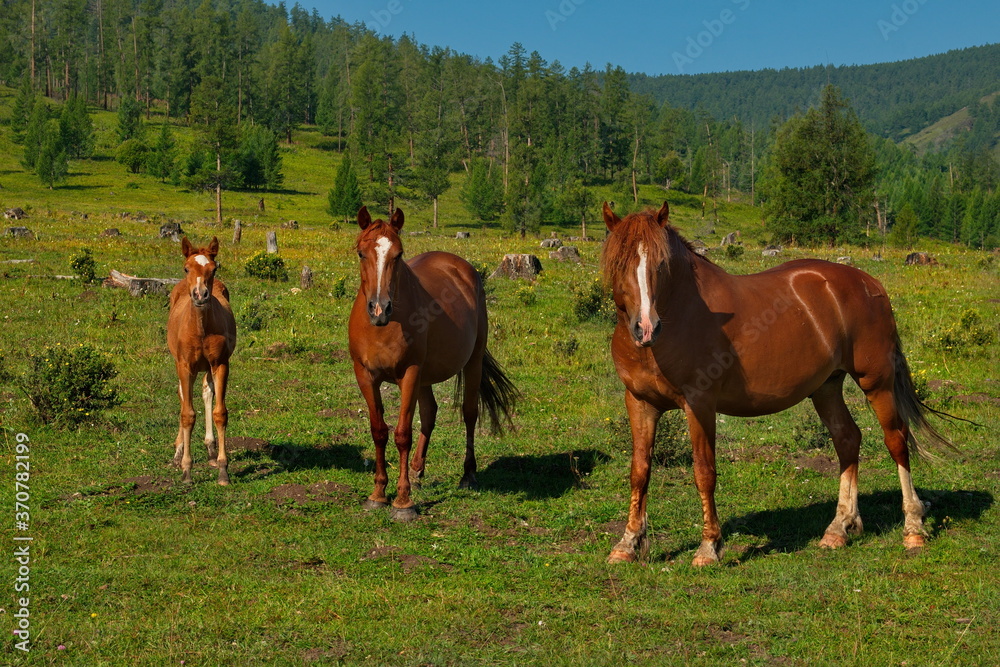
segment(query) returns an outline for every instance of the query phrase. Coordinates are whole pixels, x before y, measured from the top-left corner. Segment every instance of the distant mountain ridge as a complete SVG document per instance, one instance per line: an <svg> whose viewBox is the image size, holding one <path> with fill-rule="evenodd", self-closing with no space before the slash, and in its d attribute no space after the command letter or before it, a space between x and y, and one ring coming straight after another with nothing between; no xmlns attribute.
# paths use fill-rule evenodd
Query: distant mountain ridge
<svg viewBox="0 0 1000 667"><path fill-rule="evenodd" d="M869 131L899 141L916 134L933 123L1000 89L1000 42L902 61L869 65L823 66L685 75L628 75L632 90L677 107L695 110L703 109L717 119L735 118L765 129L775 118L782 120L816 103L824 84L834 83L850 102Z"/></svg>

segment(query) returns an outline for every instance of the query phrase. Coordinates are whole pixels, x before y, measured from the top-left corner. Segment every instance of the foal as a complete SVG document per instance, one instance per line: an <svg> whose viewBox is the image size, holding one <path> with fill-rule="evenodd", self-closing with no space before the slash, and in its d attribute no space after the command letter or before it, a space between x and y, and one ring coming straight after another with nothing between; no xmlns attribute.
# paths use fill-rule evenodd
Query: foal
<svg viewBox="0 0 1000 667"><path fill-rule="evenodd" d="M230 358L236 346L236 324L229 302L229 293L222 281L215 278L217 266L215 261L219 248L218 239L214 237L208 247L195 249L186 237L182 240L182 251L186 259L184 265L185 277L171 292L167 333L168 347L175 360L179 380L180 410L180 427L175 443L174 463L181 466L183 482L190 482L192 461L190 450L190 439L195 420L192 396L194 382L198 373L204 372L202 393L205 409L205 443L208 450L209 464L219 470L218 484L229 485L228 462L225 446L225 436L228 417L225 400ZM212 428L213 420L218 434L217 447ZM213 394L215 399L214 411L212 407Z"/></svg>

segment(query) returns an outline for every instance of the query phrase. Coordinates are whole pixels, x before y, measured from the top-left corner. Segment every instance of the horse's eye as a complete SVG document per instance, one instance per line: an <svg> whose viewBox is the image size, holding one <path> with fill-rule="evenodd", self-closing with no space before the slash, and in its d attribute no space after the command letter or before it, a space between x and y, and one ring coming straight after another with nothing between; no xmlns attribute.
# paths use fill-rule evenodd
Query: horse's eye
<svg viewBox="0 0 1000 667"><path fill-rule="evenodd" d="M358 253L357 253L359 258L363 259L363 255L362 252L358 251Z"/></svg>
<svg viewBox="0 0 1000 667"><path fill-rule="evenodd" d="M184 268L184 272L187 273L189 272L189 268L185 266Z"/></svg>

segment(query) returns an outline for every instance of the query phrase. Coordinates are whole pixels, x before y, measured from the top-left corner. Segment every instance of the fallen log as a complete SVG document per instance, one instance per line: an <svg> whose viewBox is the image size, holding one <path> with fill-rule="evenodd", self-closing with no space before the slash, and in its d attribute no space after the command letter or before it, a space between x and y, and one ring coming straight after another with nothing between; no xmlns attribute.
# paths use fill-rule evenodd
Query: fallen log
<svg viewBox="0 0 1000 667"><path fill-rule="evenodd" d="M110 288L126 288L131 296L139 296L147 294L156 294L169 295L174 285L178 284L182 280L171 278L141 278L124 274L116 270L112 269L109 277L104 280L103 285Z"/></svg>

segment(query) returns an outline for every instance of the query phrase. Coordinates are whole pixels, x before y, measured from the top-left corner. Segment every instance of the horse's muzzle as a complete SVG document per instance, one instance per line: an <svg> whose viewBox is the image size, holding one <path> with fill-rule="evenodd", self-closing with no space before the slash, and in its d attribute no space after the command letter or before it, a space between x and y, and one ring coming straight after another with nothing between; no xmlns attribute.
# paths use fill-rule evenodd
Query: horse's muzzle
<svg viewBox="0 0 1000 667"><path fill-rule="evenodd" d="M657 340L662 328L662 323L658 316L653 322L647 321L644 322L638 317L633 320L630 330L632 336L637 347L649 347Z"/></svg>
<svg viewBox="0 0 1000 667"><path fill-rule="evenodd" d="M384 304L377 300L369 300L368 305L368 312L371 324L379 327L387 325L390 319L392 312L392 304L391 300L386 300Z"/></svg>
<svg viewBox="0 0 1000 667"><path fill-rule="evenodd" d="M191 291L191 298L192 302L195 307L202 308L208 305L211 299L211 292L207 290L201 292L196 289Z"/></svg>

